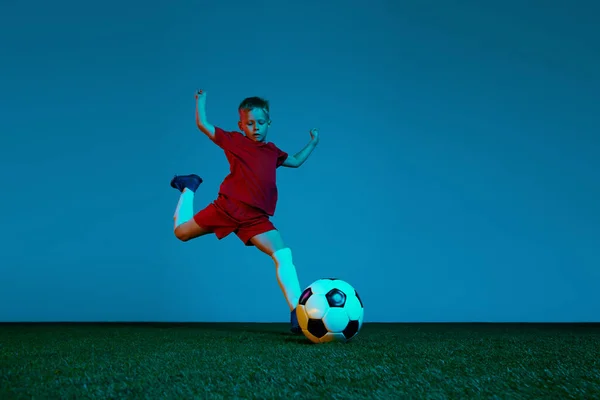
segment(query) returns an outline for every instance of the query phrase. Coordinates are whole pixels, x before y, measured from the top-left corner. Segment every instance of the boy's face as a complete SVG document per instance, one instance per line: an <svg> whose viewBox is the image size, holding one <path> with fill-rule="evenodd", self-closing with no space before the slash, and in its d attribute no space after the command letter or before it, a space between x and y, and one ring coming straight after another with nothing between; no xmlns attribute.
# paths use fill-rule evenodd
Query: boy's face
<svg viewBox="0 0 600 400"><path fill-rule="evenodd" d="M255 108L251 110L240 110L240 120L238 123L239 128L243 131L246 136L252 140L258 142L265 142L267 135L269 126L271 121L269 120L266 112L262 109Z"/></svg>

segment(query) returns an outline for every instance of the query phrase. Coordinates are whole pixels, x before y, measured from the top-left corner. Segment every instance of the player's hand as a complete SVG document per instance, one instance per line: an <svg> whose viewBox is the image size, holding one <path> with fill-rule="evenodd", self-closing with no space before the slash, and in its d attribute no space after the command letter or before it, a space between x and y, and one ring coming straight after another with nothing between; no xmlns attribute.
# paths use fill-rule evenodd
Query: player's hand
<svg viewBox="0 0 600 400"><path fill-rule="evenodd" d="M206 91L200 89L198 89L195 95L195 99L203 104L205 104L206 100L206 95L207 97Z"/></svg>
<svg viewBox="0 0 600 400"><path fill-rule="evenodd" d="M311 142L314 142L312 143L317 144L319 140L319 134L318 129L314 128L310 130Z"/></svg>

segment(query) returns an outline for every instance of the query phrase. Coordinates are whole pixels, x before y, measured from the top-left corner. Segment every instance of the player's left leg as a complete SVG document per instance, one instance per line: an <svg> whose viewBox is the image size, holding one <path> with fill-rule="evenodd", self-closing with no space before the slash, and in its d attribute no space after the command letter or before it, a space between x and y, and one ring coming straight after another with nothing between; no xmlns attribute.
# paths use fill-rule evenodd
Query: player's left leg
<svg viewBox="0 0 600 400"><path fill-rule="evenodd" d="M298 303L301 293L301 289L298 278L296 268L293 262L291 249L286 247L279 231L273 227L273 229L267 231L256 235L250 238L250 242L260 250L272 258L276 267L276 274L279 285L284 294L290 310L292 328L292 332L296 333L300 332L296 315L295 308Z"/></svg>

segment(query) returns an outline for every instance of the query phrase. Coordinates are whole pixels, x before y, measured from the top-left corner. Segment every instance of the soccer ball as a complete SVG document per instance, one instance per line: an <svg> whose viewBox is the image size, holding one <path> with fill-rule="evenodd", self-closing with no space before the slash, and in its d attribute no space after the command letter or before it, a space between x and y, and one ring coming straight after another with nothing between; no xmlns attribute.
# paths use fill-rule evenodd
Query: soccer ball
<svg viewBox="0 0 600 400"><path fill-rule="evenodd" d="M296 310L298 321L304 335L314 343L337 342L348 342L357 335L362 326L364 311L363 304L356 290L348 283L339 279L329 278L316 280L302 292Z"/></svg>

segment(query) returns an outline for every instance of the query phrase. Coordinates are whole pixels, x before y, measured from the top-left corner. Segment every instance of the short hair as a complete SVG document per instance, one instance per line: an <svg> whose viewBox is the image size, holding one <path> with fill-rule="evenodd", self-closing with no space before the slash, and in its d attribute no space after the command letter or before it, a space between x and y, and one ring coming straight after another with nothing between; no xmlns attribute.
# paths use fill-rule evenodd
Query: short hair
<svg viewBox="0 0 600 400"><path fill-rule="evenodd" d="M250 97L243 99L238 108L238 112L245 111L250 111L257 108L262 109L266 112L268 119L270 111L269 106L269 101L259 97L253 96L255 97Z"/></svg>

